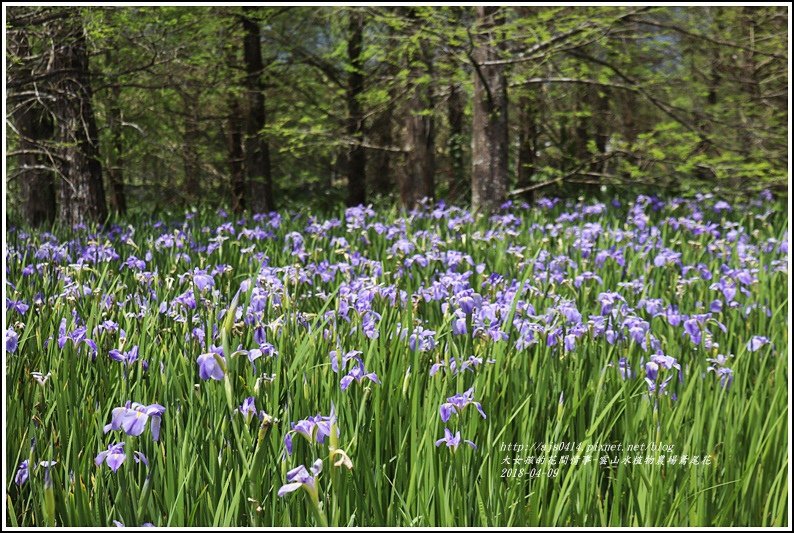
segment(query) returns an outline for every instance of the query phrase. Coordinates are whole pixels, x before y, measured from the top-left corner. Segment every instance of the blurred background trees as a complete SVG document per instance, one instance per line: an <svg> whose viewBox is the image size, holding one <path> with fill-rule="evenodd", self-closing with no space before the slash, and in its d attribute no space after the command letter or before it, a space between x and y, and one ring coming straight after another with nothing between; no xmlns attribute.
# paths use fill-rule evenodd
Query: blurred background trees
<svg viewBox="0 0 794 533"><path fill-rule="evenodd" d="M623 188L683 194L706 187L726 196L766 187L784 189L787 180L788 14L786 7L185 7L57 7L7 7L7 166L8 208L31 223L78 223L105 218L107 211L163 211L203 204L258 212L307 204L314 208L371 202L397 203L409 209L426 196L489 210L509 199L531 199L534 194L592 195Z"/></svg>

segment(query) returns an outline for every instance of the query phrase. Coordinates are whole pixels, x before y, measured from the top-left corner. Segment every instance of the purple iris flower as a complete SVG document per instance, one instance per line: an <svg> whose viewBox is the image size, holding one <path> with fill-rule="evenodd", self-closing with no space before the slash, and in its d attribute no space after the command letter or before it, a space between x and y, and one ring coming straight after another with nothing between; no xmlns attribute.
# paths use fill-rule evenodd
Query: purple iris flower
<svg viewBox="0 0 794 533"><path fill-rule="evenodd" d="M104 463L115 473L126 460L125 443L121 442L120 443L110 444L107 450L100 452L95 459L96 466L100 466ZM141 452L135 451L133 455L136 463L142 462L147 466L149 465L148 460Z"/></svg>
<svg viewBox="0 0 794 533"><path fill-rule="evenodd" d="M713 371L720 381L720 386L726 389L730 388L734 378L734 375L732 369L725 367L709 367L707 371Z"/></svg>
<svg viewBox="0 0 794 533"><path fill-rule="evenodd" d="M244 350L248 358L255 370L254 362L263 356L274 357L278 355L276 348L271 344L265 342L261 344L259 348L248 350Z"/></svg>
<svg viewBox="0 0 794 533"><path fill-rule="evenodd" d="M460 372L467 370L473 372L476 367L484 363L495 364L497 360L493 359L483 360L483 357L477 357L472 354L469 358L462 362L460 366ZM457 369L453 368L453 373L457 373Z"/></svg>
<svg viewBox="0 0 794 533"><path fill-rule="evenodd" d="M119 324L111 320L105 320L94 328L94 334L95 336L103 332L115 333L120 331L120 337L126 337L126 334L123 329L120 328Z"/></svg>
<svg viewBox="0 0 794 533"><path fill-rule="evenodd" d="M115 473L126 460L126 454L124 450L125 443L118 443L109 445L107 450L99 453L96 458L95 461L96 466L100 466L103 462L107 464L110 469Z"/></svg>
<svg viewBox="0 0 794 533"><path fill-rule="evenodd" d="M254 397L247 397L239 407L239 412L245 416L246 421L250 421L252 417L257 414Z"/></svg>
<svg viewBox="0 0 794 533"><path fill-rule="evenodd" d="M293 492L301 488L304 488L311 493L316 493L316 486L317 476L321 473L323 466L322 460L318 458L310 468L311 473L302 465L290 470L287 474L286 479L287 483L278 490L278 496L281 497L288 493Z"/></svg>
<svg viewBox="0 0 794 533"><path fill-rule="evenodd" d="M23 460L19 465L15 475L15 482L19 487L29 480L30 470L29 460ZM49 482L51 485L51 480L49 472L49 469L57 464L57 461L40 461L39 466L45 468L45 485Z"/></svg>
<svg viewBox="0 0 794 533"><path fill-rule="evenodd" d="M266 335L264 327L259 326L254 329L253 337L255 342L260 345L266 343ZM264 305L260 310L264 309Z"/></svg>
<svg viewBox="0 0 794 533"><path fill-rule="evenodd" d="M627 358L625 357L620 357L618 363L618 369L622 379L624 380L634 378L634 373Z"/></svg>
<svg viewBox="0 0 794 533"><path fill-rule="evenodd" d="M669 370L674 368L680 370L680 366L675 358L671 356L662 353L658 353L651 356L651 360L663 368Z"/></svg>
<svg viewBox="0 0 794 533"><path fill-rule="evenodd" d="M335 373L339 373L340 369L343 370L346 368L348 362L351 360L357 359L363 352L356 350L351 351L342 356L335 350L334 350L329 353L332 371Z"/></svg>
<svg viewBox="0 0 794 533"><path fill-rule="evenodd" d="M38 464L45 469L44 474L44 485L45 489L51 489L53 482L51 476L50 469L57 464L57 461L42 461Z"/></svg>
<svg viewBox="0 0 794 533"><path fill-rule="evenodd" d="M651 361L646 364L646 379L655 382L658 376L659 365L655 362Z"/></svg>
<svg viewBox="0 0 794 533"><path fill-rule="evenodd" d="M701 328L699 322L695 319L688 319L684 321L684 326L685 334L689 335L693 343L697 345L701 344L702 338L702 333Z"/></svg>
<svg viewBox="0 0 794 533"><path fill-rule="evenodd" d="M759 350L764 346L771 343L770 339L766 337L762 336L753 336L748 342L746 346L748 351L755 352Z"/></svg>
<svg viewBox="0 0 794 533"><path fill-rule="evenodd" d="M658 353L651 356L651 361L645 364L646 374L646 382L649 388L649 392L656 392L657 389L656 384L659 374L659 369L670 370L674 368L678 370L679 381L683 381L683 375L680 366L675 358L662 353ZM658 392L663 393L666 387L672 379L672 374L659 386Z"/></svg>
<svg viewBox="0 0 794 533"><path fill-rule="evenodd" d="M665 248L656 255L654 259L654 265L657 267L661 267L668 264L674 264L679 263L682 255L680 252L676 252L671 249Z"/></svg>
<svg viewBox="0 0 794 533"><path fill-rule="evenodd" d="M333 372L338 373L343 370L346 370L348 362L355 361L347 375L340 380L341 390L346 390L354 380L360 383L364 379L368 379L374 383L380 384L377 375L373 372L367 373L363 361L360 356L363 352L356 350L350 351L340 358L339 353L334 349L329 355Z"/></svg>
<svg viewBox="0 0 794 533"><path fill-rule="evenodd" d="M124 267L135 270L142 271L146 268L146 263L144 260L140 259L133 255L130 255L122 264Z"/></svg>
<svg viewBox="0 0 794 533"><path fill-rule="evenodd" d="M624 326L628 331L629 335L636 343L641 345L645 349L647 350L647 335L650 330L650 323L635 316L629 316L624 322Z"/></svg>
<svg viewBox="0 0 794 533"><path fill-rule="evenodd" d="M471 314L475 308L477 303L473 297L469 296L463 296L458 299L458 304L461 310L467 315Z"/></svg>
<svg viewBox="0 0 794 533"><path fill-rule="evenodd" d="M677 307L671 305L665 312L665 317L670 325L675 327L680 325L685 316L679 313Z"/></svg>
<svg viewBox="0 0 794 533"><path fill-rule="evenodd" d="M733 357L733 355L726 356L722 354L718 354L715 358L707 358L706 361L713 363L713 365L718 367L720 366L724 366L726 362L727 362L729 358Z"/></svg>
<svg viewBox="0 0 794 533"><path fill-rule="evenodd" d="M472 355L466 359L460 358L461 359L451 358L449 362L449 371L454 375L467 370L471 372L475 371L476 367L484 363L493 364L497 361L494 359L483 360L483 358ZM430 369L429 375L433 376L440 370L447 367L446 361L440 361L433 364Z"/></svg>
<svg viewBox="0 0 794 533"><path fill-rule="evenodd" d="M356 358L356 363L347 375L341 379L340 384L342 390L346 390L354 380L360 383L364 379L368 379L376 384L381 384L376 374L372 372L367 373L362 360L360 358Z"/></svg>
<svg viewBox="0 0 794 533"><path fill-rule="evenodd" d="M192 279L199 291L203 292L206 288L211 287L215 287L214 278L203 270L197 268L194 269Z"/></svg>
<svg viewBox="0 0 794 533"><path fill-rule="evenodd" d="M420 352L424 352L433 350L435 346L435 331L431 330L426 330L419 325L412 333L409 338L409 346L411 350L419 350Z"/></svg>
<svg viewBox="0 0 794 533"><path fill-rule="evenodd" d="M199 368L199 375L202 380L214 379L215 380L223 380L225 375L225 359L222 354L218 354L217 352L211 352L200 355L197 359Z"/></svg>
<svg viewBox="0 0 794 533"><path fill-rule="evenodd" d="M158 404L152 404L148 406L128 401L123 407L118 407L113 409L111 423L104 427L104 432L107 433L112 430L123 430L127 435L137 436L141 435L145 429L147 421L151 418L152 421L151 426L152 437L154 441L158 441L159 437L162 416L165 412L166 408Z"/></svg>
<svg viewBox="0 0 794 533"><path fill-rule="evenodd" d="M15 482L18 486L22 486L29 478L29 460L23 460L19 465L15 475Z"/></svg>
<svg viewBox="0 0 794 533"><path fill-rule="evenodd" d="M461 413L466 406L470 405L474 405L477 410L484 419L487 418L480 403L473 400L474 386L466 391L447 398L447 401L440 406L439 411L442 421L446 423L453 413Z"/></svg>
<svg viewBox="0 0 794 533"><path fill-rule="evenodd" d="M613 292L606 292L604 293L600 293L597 298L601 306L601 316L605 316L611 313L616 304L621 303L625 304L625 300L621 294Z"/></svg>
<svg viewBox="0 0 794 533"><path fill-rule="evenodd" d="M6 305L7 309L15 311L21 315L25 315L30 306L23 301L16 301L6 298Z"/></svg>
<svg viewBox="0 0 794 533"><path fill-rule="evenodd" d="M138 346L134 346L131 350L123 352L116 349L110 350L109 357L115 361L123 363L127 366L132 365L138 358Z"/></svg>
<svg viewBox="0 0 794 533"><path fill-rule="evenodd" d="M381 318L381 315L375 312L370 310L363 315L362 320L362 330L367 338L371 339L375 339L379 337L379 332L377 329L377 325Z"/></svg>
<svg viewBox="0 0 794 533"><path fill-rule="evenodd" d="M455 317L452 322L452 331L454 335L463 335L467 334L467 327L465 318L459 317Z"/></svg>
<svg viewBox="0 0 794 533"><path fill-rule="evenodd" d="M731 206L727 202L720 200L714 204L713 208L712 208L714 212L719 213L723 211L729 211L731 210Z"/></svg>
<svg viewBox="0 0 794 533"><path fill-rule="evenodd" d="M14 353L18 346L18 335L13 328L8 328L5 332L5 347L6 351L10 353Z"/></svg>
<svg viewBox="0 0 794 533"><path fill-rule="evenodd" d="M61 322L59 328L58 345L59 349L63 349L67 341L71 340L76 348L82 343L87 345L91 351L93 358L95 358L97 353L97 348L96 344L93 340L86 337L87 332L87 328L83 326L79 326L72 331L67 333L66 328L66 319L64 318Z"/></svg>
<svg viewBox="0 0 794 533"><path fill-rule="evenodd" d="M452 448L453 451L456 451L461 442L461 435L458 430L454 435L448 428L444 428L445 436L435 442L435 446L438 447L443 443L445 443L447 447ZM472 441L468 440L464 440L464 442L470 446L474 449L478 448Z"/></svg>
<svg viewBox="0 0 794 533"><path fill-rule="evenodd" d="M575 349L576 345L576 336L572 334L569 334L564 337L564 347L565 351L572 351Z"/></svg>
<svg viewBox="0 0 794 533"><path fill-rule="evenodd" d="M559 312L565 317L567 323L572 324L579 324L582 322L582 318L581 314L578 310L573 303L568 302L563 304L558 307Z"/></svg>
<svg viewBox="0 0 794 533"><path fill-rule="evenodd" d="M245 418L247 423L250 422L253 417L256 416L261 420L265 420L269 415L263 410L257 411L254 397L247 397L240 406L238 410Z"/></svg>
<svg viewBox="0 0 794 533"><path fill-rule="evenodd" d="M710 287L711 290L719 290L722 292L727 304L734 300L737 290L735 283L731 279L727 278L722 278L719 282L713 283Z"/></svg>
<svg viewBox="0 0 794 533"><path fill-rule="evenodd" d="M335 409L332 403L330 416L315 415L291 424L292 429L285 435L284 441L288 454L292 456L293 450L293 434L296 433L301 435L306 438L309 442L315 441L321 444L324 443L326 437L331 435L332 428L336 423L336 418ZM337 435L339 435L339 428L336 426Z"/></svg>

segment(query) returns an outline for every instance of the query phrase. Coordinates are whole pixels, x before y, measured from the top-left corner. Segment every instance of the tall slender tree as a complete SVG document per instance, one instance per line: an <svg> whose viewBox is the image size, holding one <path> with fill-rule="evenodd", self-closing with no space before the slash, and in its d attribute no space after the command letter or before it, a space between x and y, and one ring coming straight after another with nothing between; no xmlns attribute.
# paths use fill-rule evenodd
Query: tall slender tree
<svg viewBox="0 0 794 533"><path fill-rule="evenodd" d="M497 36L496 31L502 20L499 6L476 7L477 25L474 37L474 48L471 58L474 68L474 84L472 130L472 209L487 212L497 208L507 199L509 170L508 165L509 134L508 129L508 107L507 84L503 65L498 62Z"/></svg>
<svg viewBox="0 0 794 533"><path fill-rule="evenodd" d="M246 204L246 195L243 138L243 124L242 107L237 96L232 93L229 97L229 107L226 128L226 134L228 150L228 157L232 197L232 209L236 212L244 211Z"/></svg>
<svg viewBox="0 0 794 533"><path fill-rule="evenodd" d="M457 200L464 192L468 193L469 186L466 182L466 172L464 158L466 140L464 132L464 120L465 116L464 105L464 94L459 84L453 83L449 85L449 91L447 103L448 137L447 146L450 162L450 170L448 184L449 194L453 200Z"/></svg>
<svg viewBox="0 0 794 533"><path fill-rule="evenodd" d="M409 72L409 97L407 107L406 130L406 142L407 164L401 180L400 193L402 204L407 208L413 208L421 198L435 198L435 144L434 91L432 50L429 41L420 37L413 41L417 44L409 50L406 61L406 67ZM415 8L408 8L408 18L414 26L414 33L421 34L421 20L418 16Z"/></svg>
<svg viewBox="0 0 794 533"><path fill-rule="evenodd" d="M11 122L17 136L16 157L17 168L15 178L20 181L25 218L33 225L49 224L54 221L56 212L53 152L47 149L47 144L51 145L54 132L52 118L40 98L27 96L26 86L21 86L16 90L11 90L9 98ZM14 59L9 61L8 74L10 80L21 79L31 79L32 72L28 59L31 54L28 29L24 27L14 27L12 23L8 36L9 55Z"/></svg>
<svg viewBox="0 0 794 533"><path fill-rule="evenodd" d="M86 35L80 11L68 8L60 8L62 16L52 21L53 53L51 68L52 90L57 98L52 108L55 119L56 163L58 174L58 218L61 223L70 225L94 221L102 221L107 217L107 212L98 145L96 121L93 108Z"/></svg>
<svg viewBox="0 0 794 533"><path fill-rule="evenodd" d="M363 12L356 9L349 9L348 28L347 55L349 66L346 95L347 113L346 128L350 143L347 155L348 205L354 206L366 203L366 152L364 147L362 106L359 100L364 91L363 53L363 37L365 21Z"/></svg>
<svg viewBox="0 0 794 533"><path fill-rule="evenodd" d="M111 146L108 151L107 166L108 181L110 186L110 192L111 204L115 212L122 214L126 213L127 205L124 183L124 153L123 130L123 113L121 105L121 86L117 78L111 81L108 93L107 112L107 125L110 132ZM112 64L113 58L109 48L106 57L108 63Z"/></svg>
<svg viewBox="0 0 794 533"><path fill-rule="evenodd" d="M247 103L245 137L245 170L248 183L251 209L256 212L272 211L275 207L273 195L272 175L269 144L263 136L263 130L266 123L265 96L262 78L264 70L259 22L256 18L256 7L247 6L242 9L244 14L241 18L244 32L244 60L246 73L245 82Z"/></svg>

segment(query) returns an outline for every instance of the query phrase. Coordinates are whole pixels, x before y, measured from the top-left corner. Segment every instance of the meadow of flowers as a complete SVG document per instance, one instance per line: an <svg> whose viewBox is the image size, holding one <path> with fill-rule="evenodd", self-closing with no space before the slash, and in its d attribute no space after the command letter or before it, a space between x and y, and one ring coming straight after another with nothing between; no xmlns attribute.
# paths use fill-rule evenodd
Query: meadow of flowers
<svg viewBox="0 0 794 533"><path fill-rule="evenodd" d="M490 217L443 205L428 205L407 214L352 207L326 219L303 213L274 213L249 216L201 212L170 220L134 220L97 229L82 227L40 233L12 226L6 235L6 497L8 525L128 526L479 525L787 525L788 411L788 221L783 204L764 194L733 205L704 194L687 200L640 197L605 203L541 199L531 206L512 202ZM602 461L608 447L633 443L657 450ZM515 443L536 446L518 453Z"/></svg>

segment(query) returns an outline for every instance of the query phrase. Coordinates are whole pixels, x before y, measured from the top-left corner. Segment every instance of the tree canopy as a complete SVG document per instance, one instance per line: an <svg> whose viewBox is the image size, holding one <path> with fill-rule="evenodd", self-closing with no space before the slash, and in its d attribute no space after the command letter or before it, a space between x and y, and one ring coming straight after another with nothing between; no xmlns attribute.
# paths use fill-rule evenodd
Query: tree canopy
<svg viewBox="0 0 794 533"><path fill-rule="evenodd" d="M260 212L309 203L315 206L390 201L411 208L424 196L489 209L507 199L551 191L556 194L594 194L602 187L648 188L685 194L704 185L726 196L766 187L784 188L787 173L788 13L786 7L454 7L209 7L7 7L8 207L31 222L102 220L107 212L174 210L202 203Z"/></svg>

